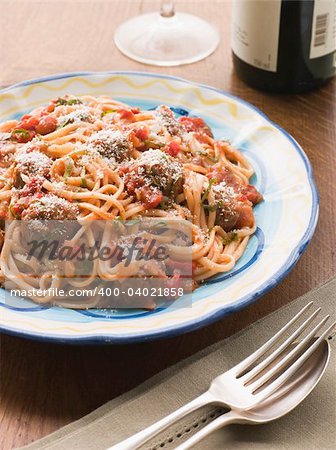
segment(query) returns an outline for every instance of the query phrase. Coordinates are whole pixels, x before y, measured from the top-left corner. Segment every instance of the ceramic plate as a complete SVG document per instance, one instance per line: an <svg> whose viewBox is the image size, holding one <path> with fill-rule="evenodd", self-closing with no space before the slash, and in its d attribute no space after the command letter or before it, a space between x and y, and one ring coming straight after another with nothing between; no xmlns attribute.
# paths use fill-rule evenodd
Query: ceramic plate
<svg viewBox="0 0 336 450"><path fill-rule="evenodd" d="M243 256L231 272L219 275L207 282L192 294L192 302L183 303L183 298L166 308L160 308L154 311L134 310L113 311L109 310L71 310L58 307L43 307L25 299L12 297L4 289L0 289L0 320L2 329L6 332L32 338L70 342L122 342L141 341L174 335L204 326L232 312L245 307L273 287L289 273L305 249L314 232L318 215L318 196L310 164L304 152L294 139L253 106L240 99L213 88L192 83L182 79L154 74L129 72L87 73L64 74L23 82L0 92L0 120L16 118L55 97L68 93L75 94L108 95L126 103L150 109L164 103L175 109L176 114L201 116L211 126L216 138L224 138L244 153L254 166L255 172L252 182L263 195L265 200L254 208L258 227Z"/></svg>

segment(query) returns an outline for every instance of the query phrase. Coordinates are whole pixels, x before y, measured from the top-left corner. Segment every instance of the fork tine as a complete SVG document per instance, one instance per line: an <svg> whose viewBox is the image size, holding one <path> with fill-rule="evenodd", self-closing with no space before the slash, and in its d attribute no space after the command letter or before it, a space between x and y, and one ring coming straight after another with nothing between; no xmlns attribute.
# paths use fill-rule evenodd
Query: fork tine
<svg viewBox="0 0 336 450"><path fill-rule="evenodd" d="M318 308L300 327L275 350L263 361L258 364L258 365L241 377L241 381L244 381L245 384L251 380L261 372L265 368L293 342L310 324L320 312L322 308Z"/></svg>
<svg viewBox="0 0 336 450"><path fill-rule="evenodd" d="M321 334L319 338L315 340L313 344L307 348L303 354L275 380L268 386L259 393L254 396L259 403L263 400L268 397L274 392L290 378L303 364L313 353L318 347L324 339L328 336L332 329L336 326L336 322L334 322Z"/></svg>
<svg viewBox="0 0 336 450"><path fill-rule="evenodd" d="M285 367L287 363L291 361L294 357L300 353L316 334L319 329L326 323L330 316L328 315L322 319L308 335L283 358L273 367L269 370L262 376L254 382L249 386L253 391L260 387L267 381L279 372L283 368Z"/></svg>
<svg viewBox="0 0 336 450"><path fill-rule="evenodd" d="M230 370L234 372L238 377L241 372L245 370L259 358L264 355L265 352L284 335L287 330L304 314L304 312L312 306L313 302L309 302L306 306L299 311L289 322L272 337L256 351L250 355Z"/></svg>

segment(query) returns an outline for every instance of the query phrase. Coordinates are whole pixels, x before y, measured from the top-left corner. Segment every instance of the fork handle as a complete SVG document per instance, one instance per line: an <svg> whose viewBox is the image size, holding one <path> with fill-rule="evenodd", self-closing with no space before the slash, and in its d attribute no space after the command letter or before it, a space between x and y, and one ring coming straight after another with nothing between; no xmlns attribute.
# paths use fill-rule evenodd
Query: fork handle
<svg viewBox="0 0 336 450"><path fill-rule="evenodd" d="M162 431L188 414L208 404L216 402L214 398L208 391L196 398L157 422L123 441L106 450L135 450Z"/></svg>
<svg viewBox="0 0 336 450"><path fill-rule="evenodd" d="M187 450L192 448L199 442L207 436L213 432L227 425L240 422L240 417L236 413L231 410L227 413L225 413L214 420L195 434L184 443L175 448L175 450Z"/></svg>

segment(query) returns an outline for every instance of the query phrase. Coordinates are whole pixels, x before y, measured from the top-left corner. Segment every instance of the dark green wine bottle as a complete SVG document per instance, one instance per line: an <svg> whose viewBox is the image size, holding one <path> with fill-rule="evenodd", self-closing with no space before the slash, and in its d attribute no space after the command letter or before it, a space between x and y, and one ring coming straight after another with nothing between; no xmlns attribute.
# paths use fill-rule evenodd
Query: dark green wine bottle
<svg viewBox="0 0 336 450"><path fill-rule="evenodd" d="M287 93L296 93L310 90L319 87L329 80L336 72L336 0L233 0L232 48L234 67L239 77L248 84L256 88L269 91Z"/></svg>

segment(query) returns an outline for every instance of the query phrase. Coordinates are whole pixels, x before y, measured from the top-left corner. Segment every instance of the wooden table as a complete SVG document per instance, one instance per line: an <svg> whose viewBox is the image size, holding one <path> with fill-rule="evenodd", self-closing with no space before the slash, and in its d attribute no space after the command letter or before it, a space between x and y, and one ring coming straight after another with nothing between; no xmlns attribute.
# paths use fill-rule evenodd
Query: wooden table
<svg viewBox="0 0 336 450"><path fill-rule="evenodd" d="M211 57L197 64L177 68L163 69L144 66L129 60L119 53L113 43L113 33L116 26L125 19L139 13L158 9L158 2L130 1L41 1L0 1L0 87L31 78L68 71L140 70L161 72L180 76L220 88L239 96L261 109L274 121L289 131L304 148L313 166L321 200L320 218L316 233L307 251L286 280L250 307L203 329L177 337L149 343L120 346L75 346L36 342L3 335L1 341L1 365L0 448L6 450L29 443L84 415L105 402L135 386L162 369L214 342L233 333L290 301L331 277L335 272L336 224L335 203L335 177L336 173L335 132L335 80L318 91L303 95L289 96L268 94L251 89L238 79L232 71L230 48L230 3L223 1L192 1L178 2L178 8L204 17L219 26L222 34L220 47Z"/></svg>

